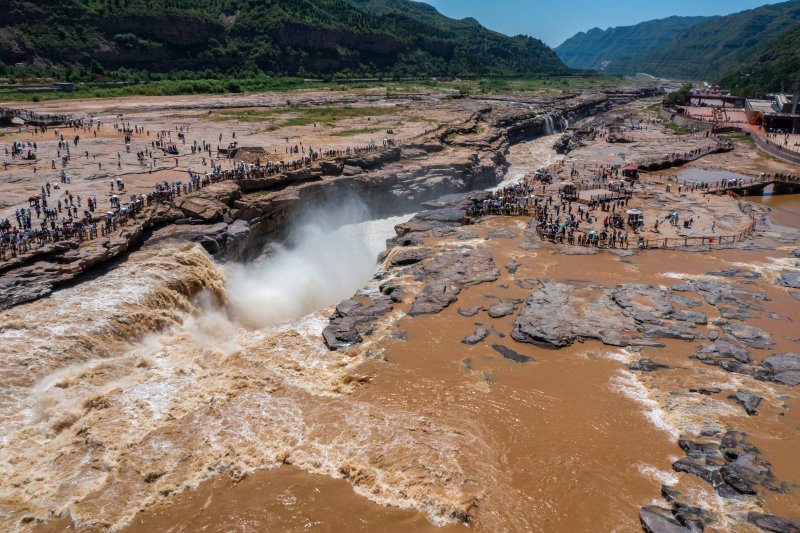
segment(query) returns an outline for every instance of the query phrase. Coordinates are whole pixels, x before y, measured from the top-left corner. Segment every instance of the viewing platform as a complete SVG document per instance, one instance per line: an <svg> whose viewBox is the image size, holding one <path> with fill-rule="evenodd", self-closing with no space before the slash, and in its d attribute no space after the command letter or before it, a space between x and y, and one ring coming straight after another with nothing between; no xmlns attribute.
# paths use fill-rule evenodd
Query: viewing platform
<svg viewBox="0 0 800 533"><path fill-rule="evenodd" d="M37 113L23 109L7 108L0 108L0 125L11 125L20 126L24 125L43 126L57 126L69 123L73 119L70 116L53 114Z"/></svg>

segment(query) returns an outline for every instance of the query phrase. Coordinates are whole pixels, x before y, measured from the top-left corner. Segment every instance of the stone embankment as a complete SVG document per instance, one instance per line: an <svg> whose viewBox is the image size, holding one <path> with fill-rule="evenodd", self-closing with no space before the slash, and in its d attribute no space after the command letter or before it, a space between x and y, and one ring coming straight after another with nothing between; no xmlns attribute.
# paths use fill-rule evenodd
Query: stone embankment
<svg viewBox="0 0 800 533"><path fill-rule="evenodd" d="M500 182L506 170L506 154L513 143L545 134L552 116L574 120L610 109L614 105L654 95L654 88L566 96L544 101L471 101L475 110L467 121L456 126L442 127L415 143L372 153L322 160L308 167L264 178L221 182L176 198L171 203L150 206L108 237L82 243L67 241L46 246L5 263L0 271L0 310L42 297L87 271L120 256L146 241L154 243L172 240L197 242L219 259L240 260L256 253L265 239L275 237L306 211L348 197L358 198L374 213L399 213L418 209L424 202L448 194L484 189Z"/></svg>

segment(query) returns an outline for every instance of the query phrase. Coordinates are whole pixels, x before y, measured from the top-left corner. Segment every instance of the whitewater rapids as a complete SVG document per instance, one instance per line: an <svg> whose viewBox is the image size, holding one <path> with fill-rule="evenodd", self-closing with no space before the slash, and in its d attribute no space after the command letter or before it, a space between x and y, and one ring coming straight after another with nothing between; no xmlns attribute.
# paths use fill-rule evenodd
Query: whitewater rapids
<svg viewBox="0 0 800 533"><path fill-rule="evenodd" d="M333 304L352 295L369 281L376 268L376 256L405 216L345 225L333 232L318 221L306 224L292 237L292 246L275 246L267 257L249 264L217 265L199 245L161 244L159 250L145 247L103 275L4 313L0 327L0 477L0 529L25 530L40 521L68 515L78 526L114 530L126 525L139 510L221 473L238 480L260 469L291 463L307 471L348 479L356 491L376 502L423 510L435 521L448 521L463 513L463 474L457 450L466 445L477 447L476 438L460 428L440 427L414 413L379 411L348 396L356 385L351 372L364 356L329 351L320 340Z"/></svg>

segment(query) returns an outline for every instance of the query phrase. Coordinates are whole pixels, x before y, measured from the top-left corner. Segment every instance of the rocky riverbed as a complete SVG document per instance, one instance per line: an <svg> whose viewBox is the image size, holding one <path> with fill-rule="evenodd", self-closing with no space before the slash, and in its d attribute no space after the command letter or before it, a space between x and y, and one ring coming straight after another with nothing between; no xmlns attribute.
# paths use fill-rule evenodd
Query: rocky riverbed
<svg viewBox="0 0 800 533"><path fill-rule="evenodd" d="M9 443L2 468L10 482L0 502L10 528L55 530L74 525L105 530L317 528L459 531L478 530L796 531L800 472L797 465L799 217L754 204L758 224L752 237L736 242L642 250L567 245L540 239L534 221L527 217L467 217L466 206L491 194L483 190L549 165L556 181L541 194L554 195L573 168L590 177L600 165L652 153L670 142L693 147L706 141L675 137L659 124L627 131L624 155L598 137L563 158L541 158L557 139L536 137L545 131L544 112L568 116L571 122L595 115L595 125L621 116L647 122L651 101L626 103L642 93L589 94L568 99L425 100L437 112L453 112L453 120L420 140L370 157L331 161L265 184L220 183L156 209L138 220L142 233L96 278L47 276L33 270L24 279L43 280L38 293L25 297L26 283L9 284L7 294L23 294L5 314L6 359L3 371L12 405L35 405L28 415L5 420ZM289 322L253 326L279 302L260 300L248 323L237 320L236 301L270 280L237 289L231 285L233 260L251 257L268 240L289 243L295 237L284 230L307 214L305 208L346 196L358 196L379 212L418 214L397 225L373 277L358 292L331 307ZM668 190L674 171L643 175L631 201L652 220L667 211L693 212L696 232L737 228L754 221L734 198ZM785 168L739 143L733 153L711 155L689 165L710 170ZM67 275L36 262L8 270L8 279L36 264L48 276ZM40 260L62 265L59 254L87 254L86 248L50 252Z"/></svg>
<svg viewBox="0 0 800 533"><path fill-rule="evenodd" d="M493 101L447 99L447 95L427 95L424 104L436 107L435 115L449 115L450 122L400 141L400 145L360 156L335 157L319 161L307 167L262 179L246 179L219 183L175 199L172 203L150 206L114 234L80 247L72 243L43 246L3 264L0 282L0 309L50 294L53 289L139 245L152 236L157 242L167 237L183 241L199 242L212 254L223 259L243 259L257 251L266 238L275 237L306 210L341 197L357 197L377 213L403 213L443 194L487 188L500 182L507 168L506 156L512 141L543 135L552 116L575 118L591 115L621 102L654 93L652 88L582 94L558 99ZM157 181L186 180L186 169L162 170L131 175L122 170L99 172L77 158L75 182L64 187L78 194L97 194L105 178L124 177L128 193L148 192ZM146 111L124 115L120 120L141 121L156 130L161 122L175 116L161 117L157 113L174 112L176 106L162 104ZM280 129L271 133L272 138L281 135L329 145L343 142L334 129L329 137L320 136L315 123L312 132ZM184 126L190 117L193 135L211 136L207 123L197 121L194 105L187 103L180 107L188 114L180 117ZM32 169L17 163L10 171L24 176L6 185L14 196L24 197L24 177ZM351 99L316 99L310 96L305 105L348 105L358 102ZM198 168L202 154L184 154L181 161L183 169ZM363 104L400 106L375 97L364 97ZM82 141L99 144L98 150L109 150L108 139ZM407 118L409 114L410 100L396 114ZM264 142L258 131L249 135L253 142ZM2 213L13 219L13 203ZM232 120L225 128L234 132L235 124ZM239 106L253 105L253 100L239 102ZM28 190L28 196L38 192L35 185ZM233 105L229 102L213 109L224 109ZM351 145L364 141L356 135ZM39 140L42 153L48 144Z"/></svg>

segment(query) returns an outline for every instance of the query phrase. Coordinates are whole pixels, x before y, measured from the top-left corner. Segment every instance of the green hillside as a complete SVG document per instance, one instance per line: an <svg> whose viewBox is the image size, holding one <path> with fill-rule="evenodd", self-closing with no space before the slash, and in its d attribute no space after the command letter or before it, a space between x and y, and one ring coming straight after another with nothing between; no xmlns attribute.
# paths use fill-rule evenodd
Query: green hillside
<svg viewBox="0 0 800 533"><path fill-rule="evenodd" d="M749 60L756 49L764 49L778 43L780 37L792 27L800 22L800 0L778 3L702 22L678 34L672 42L659 49L641 56L635 60L635 66L642 71L661 76L712 81L738 68Z"/></svg>
<svg viewBox="0 0 800 533"><path fill-rule="evenodd" d="M470 18L460 21L446 18L427 4L402 0L5 0L4 17L0 18L0 60L7 65L22 62L42 67L55 65L99 71L121 69L169 72L180 70L229 73L260 72L277 75L412 76L462 76L554 74L568 71L551 49L535 38L510 37L489 31Z"/></svg>
<svg viewBox="0 0 800 533"><path fill-rule="evenodd" d="M764 44L753 51L740 67L733 70L721 79L720 83L725 87L740 95L749 95L758 92L780 91L783 87L790 88L792 82L800 76L800 22L774 40Z"/></svg>
<svg viewBox="0 0 800 533"><path fill-rule="evenodd" d="M674 17L644 22L631 26L614 27L603 30L596 28L579 33L567 40L554 50L567 66L579 69L601 70L613 73L635 73L634 61L638 56L658 49L668 44L681 32L701 22L709 20L709 17Z"/></svg>

